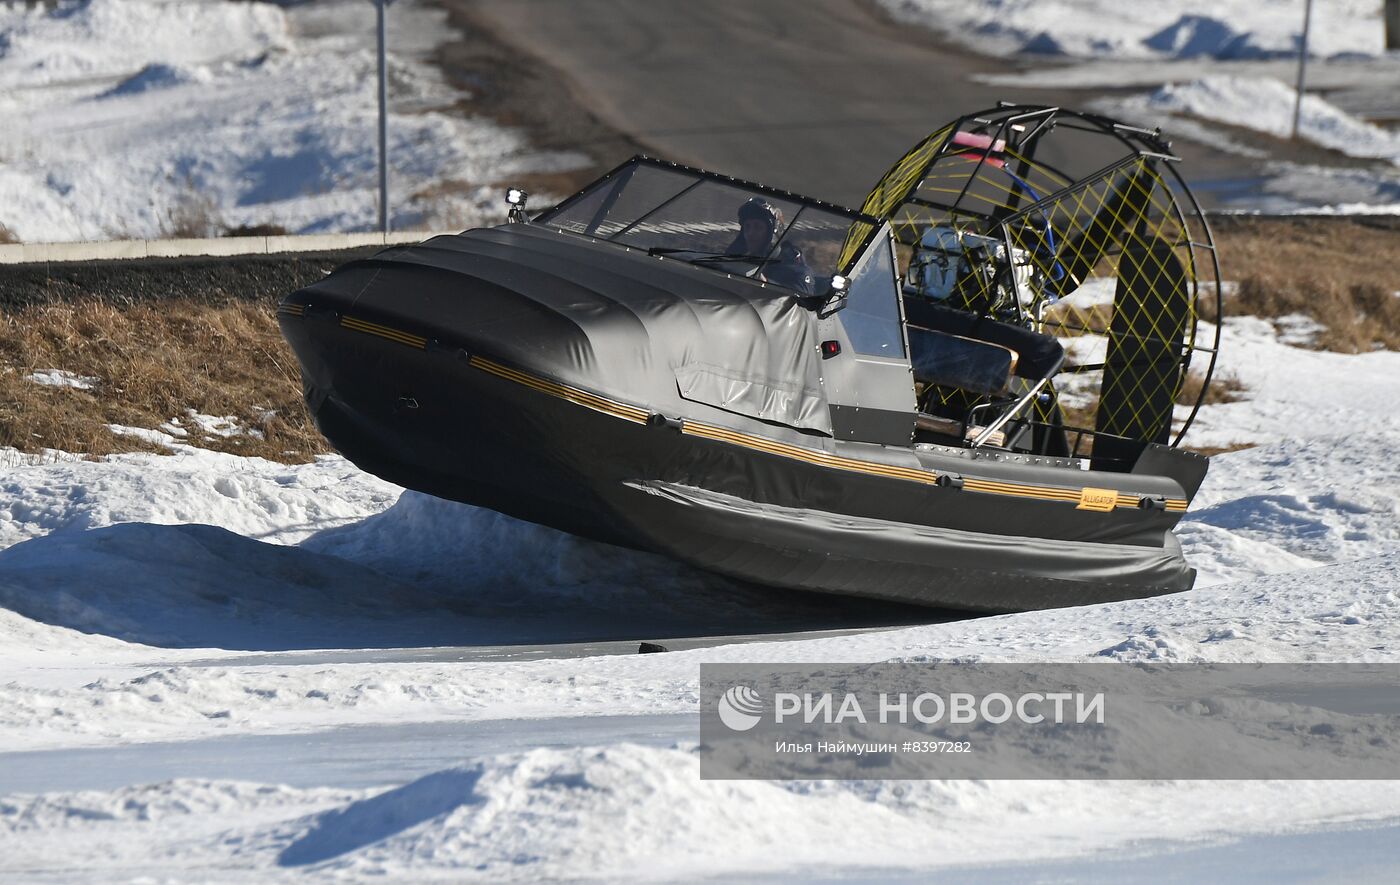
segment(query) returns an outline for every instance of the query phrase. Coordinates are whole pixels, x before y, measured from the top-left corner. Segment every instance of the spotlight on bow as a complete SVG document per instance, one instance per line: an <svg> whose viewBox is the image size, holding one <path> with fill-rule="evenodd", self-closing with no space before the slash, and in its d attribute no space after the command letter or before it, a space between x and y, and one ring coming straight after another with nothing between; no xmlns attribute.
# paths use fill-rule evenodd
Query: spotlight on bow
<svg viewBox="0 0 1400 885"><path fill-rule="evenodd" d="M511 223L526 223L528 219L525 213L525 209L529 194L520 188L513 187L506 190L506 200L509 206L507 220Z"/></svg>

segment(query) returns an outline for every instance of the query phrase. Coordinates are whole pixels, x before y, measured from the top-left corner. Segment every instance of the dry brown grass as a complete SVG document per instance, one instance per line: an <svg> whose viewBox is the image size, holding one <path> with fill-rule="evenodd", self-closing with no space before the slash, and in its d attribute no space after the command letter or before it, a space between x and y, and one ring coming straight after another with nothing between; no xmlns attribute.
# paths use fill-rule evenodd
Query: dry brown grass
<svg viewBox="0 0 1400 885"><path fill-rule="evenodd" d="M227 228L218 210L217 203L212 197L197 190L191 184L167 211L161 223L161 236L167 238L181 238L198 239L220 236Z"/></svg>
<svg viewBox="0 0 1400 885"><path fill-rule="evenodd" d="M1392 293L1400 291L1400 229L1341 220L1229 220L1217 224L1216 234L1225 278L1237 281L1236 290L1224 300L1225 315L1252 315L1271 319L1292 314L1305 314L1325 328L1313 344L1322 349L1353 353L1381 348L1400 349L1400 299ZM1202 303L1204 319L1215 320L1213 304Z"/></svg>
<svg viewBox="0 0 1400 885"><path fill-rule="evenodd" d="M1050 306L1046 312L1044 331L1061 337L1075 337L1088 334L1107 334L1111 323L1113 309L1111 304L1097 304L1086 307L1079 307L1062 300Z"/></svg>
<svg viewBox="0 0 1400 885"><path fill-rule="evenodd" d="M297 363L281 337L270 305L245 302L210 304L183 298L120 307L93 299L12 309L4 312L0 356L0 444L26 451L54 448L94 455L152 448L149 444L109 432L107 424L153 428L192 409L204 414L237 417L242 425L260 431L262 438L246 434L227 438L202 435L186 421L191 443L206 448L291 462L302 461L329 449L304 408ZM31 372L56 368L99 379L93 390L46 387L26 379Z"/></svg>
<svg viewBox="0 0 1400 885"><path fill-rule="evenodd" d="M1351 353L1400 348L1400 281L1400 225L1342 219L1263 219L1244 217L1219 217L1213 221L1224 279L1237 284L1224 301L1225 315L1249 315L1272 319L1298 314L1308 316L1324 327L1312 344L1321 349ZM1052 306L1046 316L1050 328L1061 334L1104 333L1108 328L1112 310L1108 304L1079 309L1063 302ZM1205 297L1214 287L1202 286L1201 318L1214 322L1218 317L1213 299ZM1111 265L1098 271L1112 275Z"/></svg>
<svg viewBox="0 0 1400 885"><path fill-rule="evenodd" d="M1211 378L1210 385L1201 401L1203 405L1218 404L1234 402L1247 398L1248 389L1233 373L1215 372ZM1205 379L1204 372L1190 372L1184 380L1175 398L1176 404L1192 406L1201 398Z"/></svg>
<svg viewBox="0 0 1400 885"><path fill-rule="evenodd" d="M1185 450L1209 457L1232 452L1247 450L1258 446L1254 443L1239 443L1223 446L1195 446L1188 443L1182 445Z"/></svg>
<svg viewBox="0 0 1400 885"><path fill-rule="evenodd" d="M257 224L245 224L225 228L220 235L226 237L271 236L284 236L291 232L282 225L271 223L259 223Z"/></svg>
<svg viewBox="0 0 1400 885"><path fill-rule="evenodd" d="M69 268L12 268L0 283L0 444L31 453L48 447L93 455L153 448L135 439L111 434L106 424L153 428L192 409L205 414L237 416L244 425L262 430L265 438L208 436L189 440L204 447L292 462L330 450L304 410L297 363L279 334L272 307L275 296L306 284L351 255L284 266L270 260L147 262L137 268L77 265ZM1221 220L1215 225L1226 278L1241 282L1226 312L1270 316L1304 312L1326 327L1318 345L1334 349L1365 350L1379 345L1400 348L1400 300L1390 293L1400 289L1400 230L1375 230L1346 220ZM26 380L28 373L59 368L100 380L92 391L45 387ZM1229 402L1247 394L1237 379L1216 375L1206 402ZM1107 311L1090 311L1075 317L1054 317L1099 331L1107 327ZM1189 377L1178 400L1193 401L1200 388L1200 375ZM1091 406L1065 416L1069 423L1093 427ZM191 210L192 223L214 220Z"/></svg>

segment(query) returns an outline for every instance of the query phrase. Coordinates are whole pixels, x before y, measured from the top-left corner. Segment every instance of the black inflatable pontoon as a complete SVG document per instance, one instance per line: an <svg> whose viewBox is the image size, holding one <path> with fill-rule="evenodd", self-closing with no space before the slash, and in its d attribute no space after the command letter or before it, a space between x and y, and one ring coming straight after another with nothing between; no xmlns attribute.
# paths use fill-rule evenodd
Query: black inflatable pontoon
<svg viewBox="0 0 1400 885"><path fill-rule="evenodd" d="M1185 191L1157 134L1054 108L1004 107L961 119L930 136L894 167L859 211L639 156L538 217L387 250L343 267L280 303L279 320L301 363L309 409L332 444L363 469L402 485L611 543L662 553L715 572L775 586L990 611L1044 608L1186 590L1195 577L1171 531L1205 475L1206 459L1173 447L1193 411L1176 404L1193 353L1195 333L1198 265L1210 233L1176 196ZM1101 159L1057 139L1085 135ZM1064 165L1068 157L1100 164L1086 174Z"/></svg>

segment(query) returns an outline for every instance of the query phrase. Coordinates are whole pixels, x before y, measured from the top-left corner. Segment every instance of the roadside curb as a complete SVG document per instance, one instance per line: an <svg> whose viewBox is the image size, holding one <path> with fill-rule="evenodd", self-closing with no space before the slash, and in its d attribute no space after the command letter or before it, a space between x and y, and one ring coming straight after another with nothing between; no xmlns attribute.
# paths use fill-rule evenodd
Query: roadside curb
<svg viewBox="0 0 1400 885"><path fill-rule="evenodd" d="M255 236L194 239L135 240L99 242L0 244L0 265L9 265L48 262L74 262L172 257L208 257L262 255L302 252L323 252L420 242L437 235L459 231L405 231L407 232Z"/></svg>

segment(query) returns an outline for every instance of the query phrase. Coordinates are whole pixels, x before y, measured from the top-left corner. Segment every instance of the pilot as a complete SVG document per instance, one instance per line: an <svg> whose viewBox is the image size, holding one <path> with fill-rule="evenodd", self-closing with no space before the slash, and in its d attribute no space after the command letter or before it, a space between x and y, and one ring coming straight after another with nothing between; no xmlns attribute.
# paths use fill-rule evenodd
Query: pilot
<svg viewBox="0 0 1400 885"><path fill-rule="evenodd" d="M771 282L811 295L814 291L813 275L796 245L785 241L780 243L776 255L770 254L783 229L783 220L781 210L759 197L753 197L740 206L737 215L740 227L739 233L727 249L728 254L766 258L767 262L753 276L758 279Z"/></svg>

